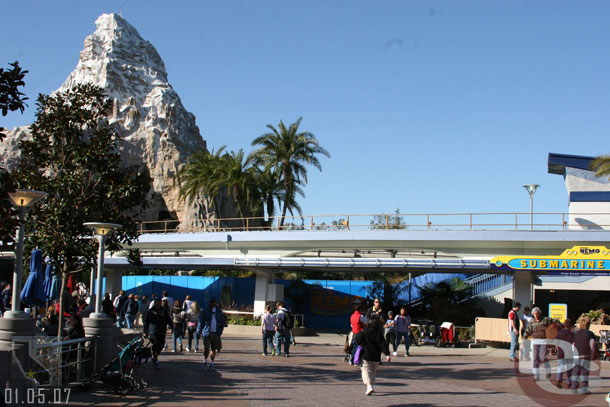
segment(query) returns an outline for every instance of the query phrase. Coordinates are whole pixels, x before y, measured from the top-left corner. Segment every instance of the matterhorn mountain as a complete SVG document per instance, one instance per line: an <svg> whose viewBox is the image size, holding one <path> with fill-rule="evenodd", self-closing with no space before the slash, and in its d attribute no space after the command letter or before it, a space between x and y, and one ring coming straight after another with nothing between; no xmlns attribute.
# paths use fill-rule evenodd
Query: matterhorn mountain
<svg viewBox="0 0 610 407"><path fill-rule="evenodd" d="M91 83L104 89L107 96L114 101L114 109L109 119L110 123L122 137L121 154L126 165L147 165L152 179L150 206L145 216L147 220L178 219L182 229L201 228L205 226L203 219L213 220L216 216L211 212L211 206L204 200L186 205L179 200L179 187L176 176L181 166L191 154L207 147L195 122L195 117L184 108L178 95L169 83L164 62L152 44L142 38L134 27L118 14L103 14L97 19L95 32L87 37L76 68L57 91L65 91L80 83ZM8 132L7 138L0 145L0 166L13 169L19 157L18 140L27 136L27 126Z"/></svg>

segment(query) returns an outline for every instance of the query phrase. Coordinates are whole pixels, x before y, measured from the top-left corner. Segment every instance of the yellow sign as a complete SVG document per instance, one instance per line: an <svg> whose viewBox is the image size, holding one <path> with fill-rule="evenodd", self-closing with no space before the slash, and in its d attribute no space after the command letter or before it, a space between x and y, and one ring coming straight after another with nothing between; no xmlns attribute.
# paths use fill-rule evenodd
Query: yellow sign
<svg viewBox="0 0 610 407"><path fill-rule="evenodd" d="M570 249L565 250L560 256L497 256L490 260L491 269L508 271L519 270L551 271L551 274L573 274L608 275L610 272L610 250L603 246L575 246Z"/></svg>
<svg viewBox="0 0 610 407"><path fill-rule="evenodd" d="M549 304L549 317L553 319L556 319L563 323L567 317L567 304L553 303Z"/></svg>

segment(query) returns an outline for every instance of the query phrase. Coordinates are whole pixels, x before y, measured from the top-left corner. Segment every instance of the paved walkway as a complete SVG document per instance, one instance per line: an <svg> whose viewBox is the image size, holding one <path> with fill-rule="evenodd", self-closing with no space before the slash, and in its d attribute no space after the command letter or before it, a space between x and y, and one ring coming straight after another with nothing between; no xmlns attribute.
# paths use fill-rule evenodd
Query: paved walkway
<svg viewBox="0 0 610 407"><path fill-rule="evenodd" d="M533 382L525 364L520 373L518 366L508 361L508 351L490 348L476 349L456 349L425 346L412 348L411 357L393 357L392 362L383 364L379 370L374 395L366 397L359 369L342 361L342 346L345 338L338 335L326 334L315 337L299 337L297 346L293 347L289 358L261 355L261 338L235 335L223 336L223 349L216 359L216 371L202 370L202 354L164 352L160 358L161 370L154 370L150 364L142 370L142 375L150 381L150 388L121 397L113 393L111 388L100 385L93 393L72 392L69 406L185 406L192 407L237 406L241 407L330 406L470 406L606 406L605 397L610 388L610 362L602 362L602 368L593 374L599 378L591 382L592 395L574 397L569 390L557 390L549 381Z"/></svg>

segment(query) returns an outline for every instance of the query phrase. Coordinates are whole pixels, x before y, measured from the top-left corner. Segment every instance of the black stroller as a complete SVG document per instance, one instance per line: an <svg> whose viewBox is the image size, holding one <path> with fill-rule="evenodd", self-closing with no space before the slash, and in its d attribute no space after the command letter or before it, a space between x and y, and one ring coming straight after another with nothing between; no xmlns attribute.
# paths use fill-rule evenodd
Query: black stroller
<svg viewBox="0 0 610 407"><path fill-rule="evenodd" d="M135 391L148 387L148 383L145 379L137 377L136 370L149 362L152 358L152 353L151 351L152 343L140 336L135 338L125 346L117 356L92 377L91 381L100 380L114 387L115 394L126 395L130 390Z"/></svg>

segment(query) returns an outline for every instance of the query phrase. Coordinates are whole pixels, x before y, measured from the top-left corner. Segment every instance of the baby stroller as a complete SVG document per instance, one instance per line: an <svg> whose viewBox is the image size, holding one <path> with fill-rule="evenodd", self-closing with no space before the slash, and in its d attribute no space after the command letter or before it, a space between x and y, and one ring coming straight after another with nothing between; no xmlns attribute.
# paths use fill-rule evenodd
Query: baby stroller
<svg viewBox="0 0 610 407"><path fill-rule="evenodd" d="M147 387L148 383L145 379L137 377L136 370L149 362L152 358L152 353L151 351L152 343L140 336L135 338L123 348L117 357L116 357L97 373L93 377L91 381L99 379L105 383L114 387L115 394L126 395L130 390L136 391Z"/></svg>
<svg viewBox="0 0 610 407"><path fill-rule="evenodd" d="M440 328L440 332L436 340L436 347L447 347L449 346L454 347L456 338L455 331L455 327L453 323L449 322L443 322Z"/></svg>
<svg viewBox="0 0 610 407"><path fill-rule="evenodd" d="M419 320L420 329L420 333L419 344L421 345L430 344L435 345L438 337L439 333L438 329L434 322L430 320Z"/></svg>
<svg viewBox="0 0 610 407"><path fill-rule="evenodd" d="M599 351L601 360L610 360L610 348L609 350L610 337L609 330L601 330L599 331L600 335L600 344L604 345L602 350L600 352Z"/></svg>

